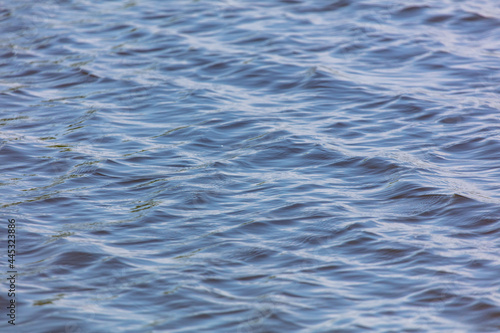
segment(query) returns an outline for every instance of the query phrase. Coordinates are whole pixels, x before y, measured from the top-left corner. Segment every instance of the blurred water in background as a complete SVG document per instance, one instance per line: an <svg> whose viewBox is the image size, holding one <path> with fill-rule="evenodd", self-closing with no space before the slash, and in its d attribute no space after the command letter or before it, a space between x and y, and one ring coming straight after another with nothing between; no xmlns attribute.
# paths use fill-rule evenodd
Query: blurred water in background
<svg viewBox="0 0 500 333"><path fill-rule="evenodd" d="M48 0L44 1L0 1L0 127L2 248L6 248L7 218L17 219L18 310L15 328L9 327L5 314L0 324L1 331L43 332L500 332L500 73L500 8L496 1L253 0L137 1ZM7 304L6 284L2 283L1 304ZM7 272L7 257L2 254L2 266Z"/></svg>

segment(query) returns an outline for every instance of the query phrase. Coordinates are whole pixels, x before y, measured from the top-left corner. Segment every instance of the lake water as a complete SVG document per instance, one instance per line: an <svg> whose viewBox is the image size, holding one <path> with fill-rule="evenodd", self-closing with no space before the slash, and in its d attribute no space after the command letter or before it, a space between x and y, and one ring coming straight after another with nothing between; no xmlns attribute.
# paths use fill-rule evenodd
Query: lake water
<svg viewBox="0 0 500 333"><path fill-rule="evenodd" d="M2 1L0 5L0 191L2 271L0 331L5 332L238 332L500 332L500 8L496 0L462 1L289 0L109 1L84 0ZM7 219L16 219L16 327L7 322L8 286Z"/></svg>

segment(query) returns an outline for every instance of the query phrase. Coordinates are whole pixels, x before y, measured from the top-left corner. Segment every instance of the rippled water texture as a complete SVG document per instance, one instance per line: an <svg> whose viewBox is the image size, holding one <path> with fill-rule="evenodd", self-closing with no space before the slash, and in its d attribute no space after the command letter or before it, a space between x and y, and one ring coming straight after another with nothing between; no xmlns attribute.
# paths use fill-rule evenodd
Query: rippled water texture
<svg viewBox="0 0 500 333"><path fill-rule="evenodd" d="M0 96L2 255L3 273L7 271L6 241L8 217L17 220L17 326L12 329L5 318L6 283L2 282L2 332L367 332L500 332L500 10L497 1L252 0L136 1L49 0L0 2Z"/></svg>

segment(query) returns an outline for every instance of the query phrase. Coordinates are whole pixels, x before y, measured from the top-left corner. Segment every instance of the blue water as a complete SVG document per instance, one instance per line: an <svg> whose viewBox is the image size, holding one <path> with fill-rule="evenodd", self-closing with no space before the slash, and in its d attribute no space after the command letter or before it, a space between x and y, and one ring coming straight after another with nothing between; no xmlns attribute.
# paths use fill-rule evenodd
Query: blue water
<svg viewBox="0 0 500 333"><path fill-rule="evenodd" d="M251 0L160 1L28 0L0 2L0 157L1 267L7 275L7 219L16 219L16 326L8 325L6 313L8 283L1 282L1 332L238 332L500 332L500 8L497 1Z"/></svg>

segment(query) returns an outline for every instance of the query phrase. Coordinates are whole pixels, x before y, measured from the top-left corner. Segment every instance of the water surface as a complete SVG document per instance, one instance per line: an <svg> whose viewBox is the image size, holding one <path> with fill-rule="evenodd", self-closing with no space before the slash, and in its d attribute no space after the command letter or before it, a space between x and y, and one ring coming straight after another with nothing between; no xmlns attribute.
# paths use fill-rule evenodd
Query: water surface
<svg viewBox="0 0 500 333"><path fill-rule="evenodd" d="M500 10L496 1L382 1L367 0L171 1L147 0L134 1L50 0L1 2L0 9L0 153L2 220L17 219L18 308L15 330L2 318L1 329L21 332L500 332L500 86ZM7 305L6 284L2 284L1 303ZM7 272L6 255L1 264Z"/></svg>

